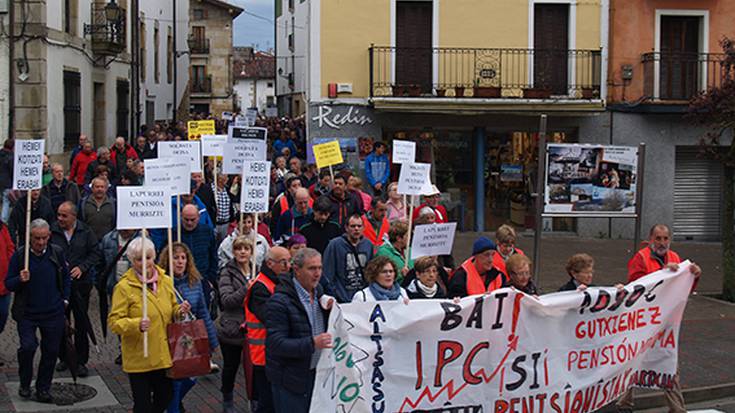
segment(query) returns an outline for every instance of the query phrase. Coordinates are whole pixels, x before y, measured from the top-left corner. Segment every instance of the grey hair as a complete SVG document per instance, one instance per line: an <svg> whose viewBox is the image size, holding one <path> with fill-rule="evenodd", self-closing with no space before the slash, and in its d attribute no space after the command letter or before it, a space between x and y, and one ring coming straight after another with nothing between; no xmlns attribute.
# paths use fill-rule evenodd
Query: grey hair
<svg viewBox="0 0 735 413"><path fill-rule="evenodd" d="M101 175L100 175L91 179L90 184L91 186L93 181L98 180L102 181L106 186L109 185L109 180L105 177Z"/></svg>
<svg viewBox="0 0 735 413"><path fill-rule="evenodd" d="M68 207L73 215L76 216L78 216L78 208L73 202L69 201L64 201L60 206L64 205Z"/></svg>
<svg viewBox="0 0 735 413"><path fill-rule="evenodd" d="M62 164L57 162L54 162L50 164L50 169L54 170L52 169L56 167L57 167L57 166L62 168L63 171L63 166Z"/></svg>
<svg viewBox="0 0 735 413"><path fill-rule="evenodd" d="M321 257L321 254L316 250L312 248L303 248L297 251L294 255L292 259L292 264L296 267L302 268L307 260L311 259L315 257Z"/></svg>
<svg viewBox="0 0 735 413"><path fill-rule="evenodd" d="M127 249L126 254L128 260L132 261L142 256L144 244L147 252L147 256L149 256L155 260L155 247L153 243L150 239L146 239L143 245L143 237L138 237L131 241Z"/></svg>
<svg viewBox="0 0 735 413"><path fill-rule="evenodd" d="M37 218L32 221L30 225L30 230L33 230L39 228L44 228L50 231L50 227L47 221L41 218Z"/></svg>
<svg viewBox="0 0 735 413"><path fill-rule="evenodd" d="M100 147L99 149L98 147L97 154L99 156L105 154L109 154L110 152L108 148L104 147Z"/></svg>

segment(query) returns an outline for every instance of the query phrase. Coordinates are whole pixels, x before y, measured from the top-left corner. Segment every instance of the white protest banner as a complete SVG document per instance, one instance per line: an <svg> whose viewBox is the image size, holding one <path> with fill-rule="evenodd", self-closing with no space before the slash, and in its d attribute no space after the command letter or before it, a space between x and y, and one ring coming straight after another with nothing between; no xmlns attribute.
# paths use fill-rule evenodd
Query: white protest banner
<svg viewBox="0 0 735 413"><path fill-rule="evenodd" d="M40 189L42 186L43 162L45 141L41 139L36 140L16 140L14 147L14 164L13 185L12 189L26 191L34 189Z"/></svg>
<svg viewBox="0 0 735 413"><path fill-rule="evenodd" d="M185 159L191 161L191 172L202 172L200 148L200 141L163 141L158 143L158 159L169 158Z"/></svg>
<svg viewBox="0 0 735 413"><path fill-rule="evenodd" d="M411 247L411 259L415 259L425 256L450 255L452 252L454 237L456 229L456 221L452 223L417 225L414 231Z"/></svg>
<svg viewBox="0 0 735 413"><path fill-rule="evenodd" d="M202 156L223 156L224 144L227 140L227 135L203 135L201 139L202 149Z"/></svg>
<svg viewBox="0 0 735 413"><path fill-rule="evenodd" d="M222 168L222 173L229 175L240 175L242 172L242 166L244 161L262 161L266 159L267 151L265 141L251 140L244 140L236 142L226 142L224 145L224 150Z"/></svg>
<svg viewBox="0 0 735 413"><path fill-rule="evenodd" d="M334 346L321 351L310 411L323 413L414 412L478 412L501 413L526 412L592 412L614 401L630 387L669 387L676 375L680 323L694 278L688 261L681 264L679 271L662 270L628 284L619 294L614 287L591 287L586 290L549 294L537 298L509 288L464 298L457 303L447 300L428 300L361 302L334 306L327 324Z"/></svg>
<svg viewBox="0 0 735 413"><path fill-rule="evenodd" d="M144 161L144 177L146 186L166 187L172 195L189 194L191 189L191 174L190 167L191 165L187 159L167 158L160 158L156 159L148 159Z"/></svg>
<svg viewBox="0 0 735 413"><path fill-rule="evenodd" d="M244 116L240 115L239 115L235 117L234 122L234 126L237 127L247 127L249 126L247 120Z"/></svg>
<svg viewBox="0 0 735 413"><path fill-rule="evenodd" d="M427 163L404 163L401 167L397 189L399 194L412 195L422 195L432 192L430 177L430 172L431 164Z"/></svg>
<svg viewBox="0 0 735 413"><path fill-rule="evenodd" d="M392 161L395 164L414 163L416 154L416 143L412 141L397 140L393 140Z"/></svg>
<svg viewBox="0 0 735 413"><path fill-rule="evenodd" d="M271 163L268 161L244 161L242 168L242 184L240 206L241 212L248 213L264 213L269 211L269 192Z"/></svg>
<svg viewBox="0 0 735 413"><path fill-rule="evenodd" d="M124 229L157 228L169 228L171 224L171 192L167 187L147 186L119 186L117 189L117 221L116 226L117 230Z"/></svg>

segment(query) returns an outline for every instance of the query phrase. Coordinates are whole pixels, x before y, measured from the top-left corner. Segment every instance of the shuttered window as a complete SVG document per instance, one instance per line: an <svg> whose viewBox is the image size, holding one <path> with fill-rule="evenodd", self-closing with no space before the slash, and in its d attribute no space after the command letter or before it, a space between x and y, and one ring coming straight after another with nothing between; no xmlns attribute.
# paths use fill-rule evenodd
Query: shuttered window
<svg viewBox="0 0 735 413"><path fill-rule="evenodd" d="M722 167L717 161L699 157L699 147L676 147L675 170L674 219L673 231L675 239L712 241L721 239L722 193Z"/></svg>
<svg viewBox="0 0 735 413"><path fill-rule="evenodd" d="M396 5L396 62L395 66L396 76L396 85L417 85L421 86L422 93L431 93L432 84L432 2L424 1L398 1Z"/></svg>
<svg viewBox="0 0 735 413"><path fill-rule="evenodd" d="M569 8L569 4L536 4L534 10L534 88L550 89L554 95L567 95L568 71Z"/></svg>

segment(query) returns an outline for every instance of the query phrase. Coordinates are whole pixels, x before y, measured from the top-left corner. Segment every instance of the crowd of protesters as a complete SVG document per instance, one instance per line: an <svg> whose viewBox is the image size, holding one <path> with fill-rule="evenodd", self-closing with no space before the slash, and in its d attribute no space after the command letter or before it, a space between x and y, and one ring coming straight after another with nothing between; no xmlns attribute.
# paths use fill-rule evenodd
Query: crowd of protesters
<svg viewBox="0 0 735 413"><path fill-rule="evenodd" d="M195 378L172 380L165 375L172 362L166 337L166 326L174 321L174 314L188 314L205 321L211 353L222 352L223 366L211 365L212 373L221 370L222 411L235 412L233 392L236 375L245 364L252 412L308 412L319 353L332 345L325 325L333 302L432 299L465 297L511 286L534 297L542 293L532 280L532 262L516 245L516 232L506 224L497 229L494 239L480 237L474 242L471 256L456 267L451 256L422 257L411 261L408 240L416 225L447 222L449 218L436 187L410 212L391 172L388 146L377 142L362 171L340 170L332 174L306 162L306 140L303 119L258 119L258 125L268 129L271 170L271 211L258 217L239 213L240 177L219 174L213 183L212 161L205 164L204 172L192 174L191 193L171 205L181 213L181 241L169 245L165 232L152 230L145 241L136 231L116 229L115 186L142 185L145 181L144 160L156 158L158 141L187 139L186 124L158 124L143 129L132 145L117 137L112 147L96 147L82 134L67 167L59 163L44 163L44 188L26 193L11 191L13 139L7 140L0 154L0 189L3 197L0 235L0 332L7 318L11 291L15 293L12 315L18 325L19 340L20 397L30 398L37 330L41 330L41 358L35 388L35 400L51 402L49 390L54 371L69 369L61 342L65 318L72 317L76 326L77 374L88 375L89 298L93 287L113 299L107 322L111 331L120 337L120 354L116 361L129 376L135 412L183 412L183 399L196 382ZM650 245L631 258L631 280L664 267L674 268L680 259L670 248L670 230L662 224L651 229ZM566 264L570 279L559 291L583 289L593 284L594 259L586 254L574 254ZM22 266L25 238L26 196L31 196L30 263L27 270ZM140 304L142 288L148 289L153 310L143 319ZM141 334L148 332L149 357L143 357ZM216 119L217 130L224 133L227 123ZM57 288L35 288L54 284Z"/></svg>

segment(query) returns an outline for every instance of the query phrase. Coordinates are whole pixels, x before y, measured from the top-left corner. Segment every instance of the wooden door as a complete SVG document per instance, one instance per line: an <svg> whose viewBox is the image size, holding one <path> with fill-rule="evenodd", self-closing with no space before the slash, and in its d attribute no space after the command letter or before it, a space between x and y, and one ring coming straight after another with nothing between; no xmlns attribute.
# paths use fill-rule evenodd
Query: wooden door
<svg viewBox="0 0 735 413"><path fill-rule="evenodd" d="M534 10L534 87L551 89L553 95L568 95L569 53L568 49L569 29L569 4L536 4Z"/></svg>
<svg viewBox="0 0 735 413"><path fill-rule="evenodd" d="M432 1L397 1L396 6L396 42L395 83L399 85L419 85L423 93L430 93L432 88Z"/></svg>
<svg viewBox="0 0 735 413"><path fill-rule="evenodd" d="M699 33L700 17L662 16L661 22L660 72L659 93L660 99L688 100L697 93L699 85Z"/></svg>

